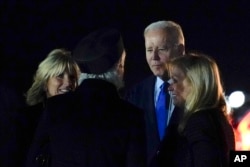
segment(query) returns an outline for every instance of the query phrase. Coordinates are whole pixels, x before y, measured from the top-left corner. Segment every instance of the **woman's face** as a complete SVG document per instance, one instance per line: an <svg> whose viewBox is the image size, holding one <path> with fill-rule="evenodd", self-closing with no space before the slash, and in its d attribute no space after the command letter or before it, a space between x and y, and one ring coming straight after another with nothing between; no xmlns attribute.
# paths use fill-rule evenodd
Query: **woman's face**
<svg viewBox="0 0 250 167"><path fill-rule="evenodd" d="M74 76L68 74L68 72L65 72L61 74L60 75L49 78L48 82L47 83L47 89L46 94L47 92L47 98L57 95L67 93L67 92L75 90L77 83L77 78Z"/></svg>
<svg viewBox="0 0 250 167"><path fill-rule="evenodd" d="M184 107L187 97L190 93L192 88L190 83L187 78L185 74L181 69L177 67L173 67L170 71L171 82L169 88L167 89L171 92L174 105L175 105L182 108Z"/></svg>

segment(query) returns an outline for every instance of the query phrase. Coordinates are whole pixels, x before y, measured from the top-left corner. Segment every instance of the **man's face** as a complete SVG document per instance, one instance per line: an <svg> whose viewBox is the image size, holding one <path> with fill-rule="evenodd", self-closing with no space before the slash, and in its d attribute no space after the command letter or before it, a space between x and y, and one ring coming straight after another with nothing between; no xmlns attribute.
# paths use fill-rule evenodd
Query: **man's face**
<svg viewBox="0 0 250 167"><path fill-rule="evenodd" d="M163 79L163 78L168 76L168 69L167 65L171 58L178 56L181 53L178 50L178 46L174 44L171 40L170 36L164 31L160 29L156 29L158 30L152 30L148 31L145 35L145 40L146 56L147 62L151 70L155 76L158 76Z"/></svg>

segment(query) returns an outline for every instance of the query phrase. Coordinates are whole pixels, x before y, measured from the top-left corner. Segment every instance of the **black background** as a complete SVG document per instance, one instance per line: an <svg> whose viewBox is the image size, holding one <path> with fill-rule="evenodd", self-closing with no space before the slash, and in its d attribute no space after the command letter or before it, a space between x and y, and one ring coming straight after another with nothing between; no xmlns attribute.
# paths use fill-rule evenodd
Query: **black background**
<svg viewBox="0 0 250 167"><path fill-rule="evenodd" d="M0 35L1 79L7 81L15 87L19 93L24 93L31 85L33 76L38 65L53 48L64 48L72 50L78 41L86 34L98 28L105 26L110 26L118 28L122 32L127 52L125 82L127 87L129 87L151 74L146 62L145 57L143 34L144 28L152 22L160 20L172 20L177 22L183 27L187 50L196 50L201 51L215 58L220 68L225 87L226 95L237 89L245 91L250 91L250 71L249 67L250 63L249 43L250 17L250 9L248 0L226 0L228 1L188 0L184 1L178 0L106 0L72 1L60 0L47 1L9 0L0 0Z"/></svg>

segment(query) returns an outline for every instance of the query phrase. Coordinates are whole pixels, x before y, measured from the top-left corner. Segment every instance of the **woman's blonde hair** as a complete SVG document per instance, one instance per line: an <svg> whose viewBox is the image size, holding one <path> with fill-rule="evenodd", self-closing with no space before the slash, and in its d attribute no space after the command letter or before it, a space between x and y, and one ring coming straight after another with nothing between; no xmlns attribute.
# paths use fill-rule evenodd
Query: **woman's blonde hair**
<svg viewBox="0 0 250 167"><path fill-rule="evenodd" d="M26 97L26 101L28 105L34 105L45 101L47 97L46 94L46 88L48 79L52 77L57 76L65 72L67 72L75 78L75 86L77 86L77 81L80 73L79 68L75 61L72 59L71 54L70 52L64 49L53 49L47 56L39 65L34 77L34 80L32 85L27 92Z"/></svg>
<svg viewBox="0 0 250 167"><path fill-rule="evenodd" d="M175 67L181 69L184 73L188 82L189 82L192 88L191 93L187 97L185 104L185 113L183 121L179 126L179 130L183 130L187 120L191 114L197 112L201 110L215 108L220 108L226 115L226 102L224 96L224 92L219 70L215 60L208 56L204 54L200 53L189 53L184 56L175 58L170 62L170 68Z"/></svg>

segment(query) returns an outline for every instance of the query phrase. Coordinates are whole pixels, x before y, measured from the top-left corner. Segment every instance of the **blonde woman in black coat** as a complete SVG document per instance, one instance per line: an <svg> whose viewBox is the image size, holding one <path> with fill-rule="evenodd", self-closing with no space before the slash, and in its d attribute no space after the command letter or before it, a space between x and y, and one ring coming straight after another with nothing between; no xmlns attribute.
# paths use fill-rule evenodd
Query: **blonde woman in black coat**
<svg viewBox="0 0 250 167"><path fill-rule="evenodd" d="M226 104L218 67L215 61L206 55L198 53L189 53L184 56L174 59L170 64L170 69L171 83L168 89L172 95L172 99L174 104L184 109L184 114L178 128L178 132L171 138L171 142L164 140L162 144L162 147L157 157L160 166L183 167L224 167L228 166L229 160L229 152L235 148L235 144L233 130L227 118L227 108Z"/></svg>
<svg viewBox="0 0 250 167"><path fill-rule="evenodd" d="M62 48L58 48L50 51L43 61L40 62L34 76L33 82L27 92L25 97L27 106L22 109L19 113L17 120L17 142L20 146L17 158L24 162L26 157L25 156L31 143L39 121L42 114L46 107L47 100L51 97L67 93L68 92L74 91L78 84L78 78L80 74L79 67L73 59L70 51Z"/></svg>

